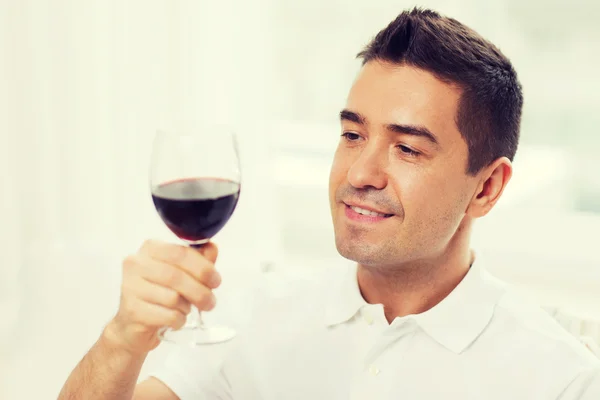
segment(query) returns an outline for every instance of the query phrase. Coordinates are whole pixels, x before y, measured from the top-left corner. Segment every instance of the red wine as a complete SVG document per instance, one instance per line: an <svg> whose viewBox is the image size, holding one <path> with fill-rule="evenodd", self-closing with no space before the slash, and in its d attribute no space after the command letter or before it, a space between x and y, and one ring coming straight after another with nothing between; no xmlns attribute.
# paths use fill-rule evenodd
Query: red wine
<svg viewBox="0 0 600 400"><path fill-rule="evenodd" d="M193 242L209 239L219 232L231 216L237 204L240 191L240 184L232 181L209 178L190 178L165 183L152 188L152 198L159 215L172 232L181 239Z"/></svg>

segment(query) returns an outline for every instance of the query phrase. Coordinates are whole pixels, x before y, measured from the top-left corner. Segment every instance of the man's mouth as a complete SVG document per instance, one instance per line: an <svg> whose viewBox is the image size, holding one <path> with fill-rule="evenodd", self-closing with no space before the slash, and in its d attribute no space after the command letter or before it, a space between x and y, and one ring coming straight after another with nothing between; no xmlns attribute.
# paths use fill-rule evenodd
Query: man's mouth
<svg viewBox="0 0 600 400"><path fill-rule="evenodd" d="M391 214L386 214L380 213L373 211L368 210L355 206L350 206L351 209L358 213L362 215L378 217L389 217L393 215Z"/></svg>
<svg viewBox="0 0 600 400"><path fill-rule="evenodd" d="M346 206L353 210L355 212L361 215L373 217L386 218L393 216L393 214L387 214L374 211L359 207L360 206L354 206L346 204Z"/></svg>

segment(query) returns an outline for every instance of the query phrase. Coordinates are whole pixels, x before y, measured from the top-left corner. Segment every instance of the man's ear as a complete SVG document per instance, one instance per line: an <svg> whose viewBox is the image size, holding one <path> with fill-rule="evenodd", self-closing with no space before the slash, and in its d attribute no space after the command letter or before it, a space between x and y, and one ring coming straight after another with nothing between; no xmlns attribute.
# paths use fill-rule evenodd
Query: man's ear
<svg viewBox="0 0 600 400"><path fill-rule="evenodd" d="M495 205L500 198L505 188L512 176L512 164L509 159L505 157L500 157L478 174L480 178L476 191L467 210L467 214L474 218L478 218L486 215Z"/></svg>

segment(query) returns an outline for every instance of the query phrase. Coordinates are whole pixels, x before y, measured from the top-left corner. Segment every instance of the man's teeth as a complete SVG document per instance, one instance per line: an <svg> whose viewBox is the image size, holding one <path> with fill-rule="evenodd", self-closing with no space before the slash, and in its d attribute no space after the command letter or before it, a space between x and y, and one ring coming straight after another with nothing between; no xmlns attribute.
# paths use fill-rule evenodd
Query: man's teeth
<svg viewBox="0 0 600 400"><path fill-rule="evenodd" d="M362 215L378 217L385 217L388 215L380 213L379 213L372 211L360 208L360 207L353 206L349 207L356 212Z"/></svg>

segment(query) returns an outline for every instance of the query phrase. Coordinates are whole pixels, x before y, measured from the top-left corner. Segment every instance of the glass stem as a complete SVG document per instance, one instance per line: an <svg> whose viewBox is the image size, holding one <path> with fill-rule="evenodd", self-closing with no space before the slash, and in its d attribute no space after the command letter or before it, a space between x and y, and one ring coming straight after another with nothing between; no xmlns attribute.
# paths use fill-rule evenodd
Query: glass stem
<svg viewBox="0 0 600 400"><path fill-rule="evenodd" d="M193 305L190 313L187 318L186 323L186 328L193 328L204 329L205 327L202 317L201 312L194 306Z"/></svg>
<svg viewBox="0 0 600 400"><path fill-rule="evenodd" d="M186 327L191 328L197 328L202 330L206 329L202 317L201 313L196 307L192 305L191 311L187 318ZM208 239L205 240L198 243L193 243L189 246L197 250L201 249L204 244L208 243Z"/></svg>

